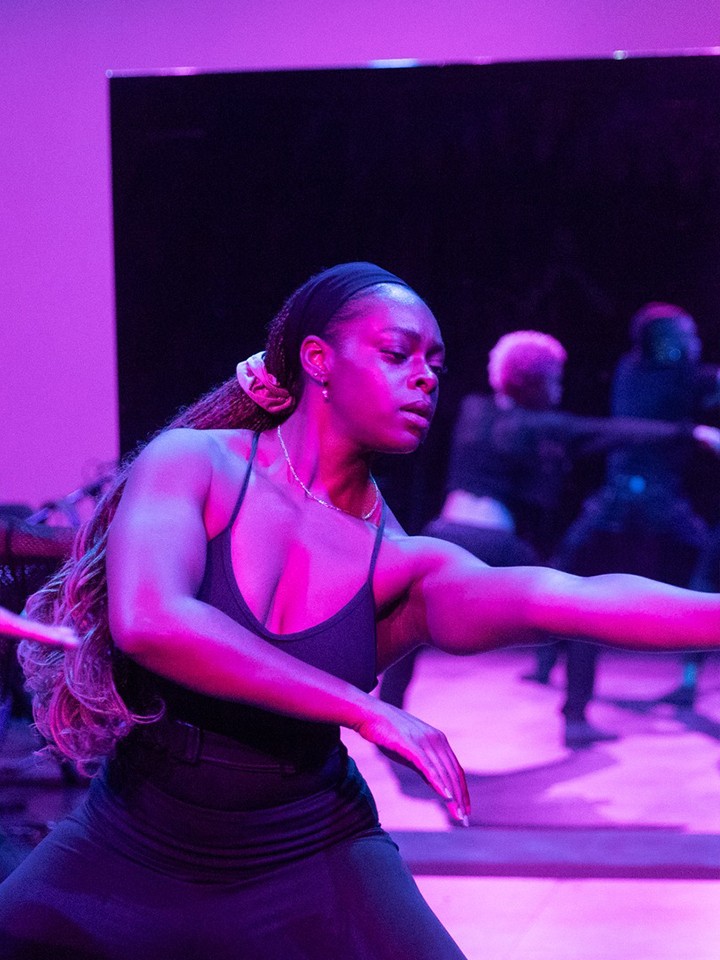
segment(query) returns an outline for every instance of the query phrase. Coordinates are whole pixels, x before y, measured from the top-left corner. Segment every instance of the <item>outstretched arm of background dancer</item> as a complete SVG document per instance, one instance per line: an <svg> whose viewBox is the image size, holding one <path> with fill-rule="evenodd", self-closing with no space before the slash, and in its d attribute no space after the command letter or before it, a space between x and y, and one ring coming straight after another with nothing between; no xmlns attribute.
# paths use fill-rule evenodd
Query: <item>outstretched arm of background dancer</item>
<svg viewBox="0 0 720 960"><path fill-rule="evenodd" d="M70 649L78 645L78 639L72 630L66 627L43 624L15 614L0 606L0 636L21 639L27 639L54 646L64 647Z"/></svg>
<svg viewBox="0 0 720 960"><path fill-rule="evenodd" d="M698 425L693 430L693 436L696 441L719 457L720 455L720 431L718 428L705 425Z"/></svg>
<svg viewBox="0 0 720 960"><path fill-rule="evenodd" d="M110 529L107 557L110 627L115 644L144 667L201 693L243 701L288 715L346 726L416 769L449 804L450 812L461 822L470 810L464 774L444 735L420 720L365 693L350 684L301 661L270 644L212 606L196 599L206 561L207 537L204 516L213 479L214 441L205 432L181 430L162 434L146 448L135 463Z"/></svg>

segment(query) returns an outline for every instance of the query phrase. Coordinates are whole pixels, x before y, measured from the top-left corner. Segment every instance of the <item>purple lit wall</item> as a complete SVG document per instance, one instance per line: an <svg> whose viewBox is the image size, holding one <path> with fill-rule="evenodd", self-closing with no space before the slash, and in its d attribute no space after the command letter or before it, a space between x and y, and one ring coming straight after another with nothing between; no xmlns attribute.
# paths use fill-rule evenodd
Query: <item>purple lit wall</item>
<svg viewBox="0 0 720 960"><path fill-rule="evenodd" d="M145 70L179 66L232 70L290 67L361 65L377 59L408 58L429 62L607 56L617 49L641 52L705 48L720 44L720 6L683 0L587 0L582 4L510 0L501 6L478 3L405 0L209 0L202 4L180 0L105 0L101 3L59 3L55 0L4 0L0 22L3 55L0 67L0 182L2 186L0 213L0 422L2 426L0 501L36 504L75 489L91 477L97 464L115 458L117 441L107 90L106 69ZM228 357L228 370L238 358Z"/></svg>

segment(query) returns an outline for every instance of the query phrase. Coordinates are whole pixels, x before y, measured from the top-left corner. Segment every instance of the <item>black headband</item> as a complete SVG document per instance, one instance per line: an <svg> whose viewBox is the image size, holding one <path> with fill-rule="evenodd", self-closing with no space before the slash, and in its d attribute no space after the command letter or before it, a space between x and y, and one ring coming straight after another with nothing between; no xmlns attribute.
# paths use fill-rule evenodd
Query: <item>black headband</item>
<svg viewBox="0 0 720 960"><path fill-rule="evenodd" d="M413 290L407 283L395 275L370 262L349 262L332 267L313 276L295 292L290 300L285 332L287 356L295 356L299 351L302 341L310 334L322 335L333 318L348 300L363 289L382 283L392 283Z"/></svg>

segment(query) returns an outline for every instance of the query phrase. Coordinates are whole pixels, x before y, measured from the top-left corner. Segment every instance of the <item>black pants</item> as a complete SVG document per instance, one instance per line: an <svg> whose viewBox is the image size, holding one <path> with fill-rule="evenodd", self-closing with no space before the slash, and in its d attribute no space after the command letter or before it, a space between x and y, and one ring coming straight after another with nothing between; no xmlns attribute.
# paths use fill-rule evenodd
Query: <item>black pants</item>
<svg viewBox="0 0 720 960"><path fill-rule="evenodd" d="M217 807L210 792L203 805L167 792L163 780L179 786L184 778L204 782L204 772L218 784L218 766L226 771L228 788L237 789L241 805L248 792L266 794L270 784L296 776L282 769L230 768L226 754L189 763L156 754L153 776L144 757L144 770L117 769L93 783L84 806L57 826L0 887L0 956L5 960L327 960L463 960L463 955L426 904L390 837L380 828L371 795L353 764L340 752L337 777L331 769L337 758L320 772L314 790L275 806L232 810Z"/></svg>
<svg viewBox="0 0 720 960"><path fill-rule="evenodd" d="M584 576L612 573L629 573L684 587L689 584L700 555L708 543L707 525L694 512L688 501L674 490L664 486L645 483L642 478L617 476L586 501L580 515L567 532L554 558L553 565L568 572ZM581 719L594 691L597 646L568 640L567 697L563 710L568 719Z"/></svg>

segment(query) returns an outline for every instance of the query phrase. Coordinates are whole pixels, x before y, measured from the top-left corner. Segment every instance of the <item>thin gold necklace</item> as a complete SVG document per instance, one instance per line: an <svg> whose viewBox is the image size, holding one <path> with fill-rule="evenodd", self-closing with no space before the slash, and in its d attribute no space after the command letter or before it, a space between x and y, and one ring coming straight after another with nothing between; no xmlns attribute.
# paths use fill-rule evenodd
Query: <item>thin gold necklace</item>
<svg viewBox="0 0 720 960"><path fill-rule="evenodd" d="M287 464L294 479L302 489L308 498L328 508L338 512L344 513L357 518L357 515L323 499L314 494L304 483L298 475L292 463L281 433L279 424L276 429L279 442ZM375 494L373 504L369 511L361 515L359 518L364 521L369 520L377 508L380 498L380 493L377 483L371 474L370 478Z"/></svg>

